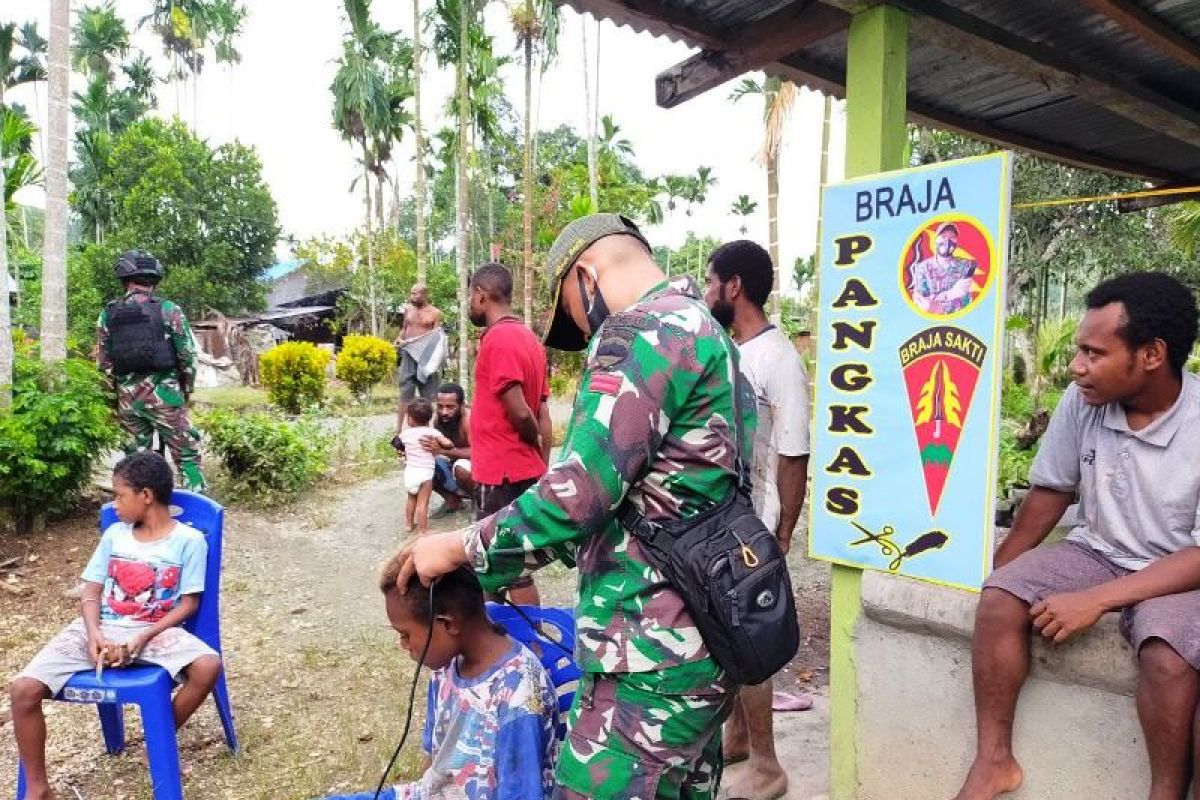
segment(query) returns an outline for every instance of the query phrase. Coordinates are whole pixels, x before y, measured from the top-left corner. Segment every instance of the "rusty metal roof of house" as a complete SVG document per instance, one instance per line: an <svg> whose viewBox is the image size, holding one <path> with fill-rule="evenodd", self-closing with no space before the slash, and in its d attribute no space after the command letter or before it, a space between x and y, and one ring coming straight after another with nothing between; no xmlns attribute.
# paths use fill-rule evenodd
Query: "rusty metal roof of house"
<svg viewBox="0 0 1200 800"><path fill-rule="evenodd" d="M1200 1L1187 0L892 0L892 4L910 12L908 90L910 119L1074 164L1165 182L1192 185L1200 182ZM761 70L840 97L844 95L847 33L851 14L876 3L862 0L558 0L580 11L700 48L700 52L656 76L658 104L669 108L747 71Z"/></svg>

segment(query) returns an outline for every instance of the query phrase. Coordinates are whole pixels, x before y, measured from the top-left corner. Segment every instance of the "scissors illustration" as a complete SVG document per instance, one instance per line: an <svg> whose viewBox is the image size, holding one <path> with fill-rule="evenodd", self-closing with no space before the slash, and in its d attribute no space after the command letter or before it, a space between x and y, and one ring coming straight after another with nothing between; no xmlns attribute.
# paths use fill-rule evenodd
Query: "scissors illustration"
<svg viewBox="0 0 1200 800"><path fill-rule="evenodd" d="M931 550L940 549L948 543L949 535L941 530L934 530L924 533L903 549L892 540L896 530L890 525L884 525L881 532L877 534L855 521L850 521L852 525L864 535L862 538L849 542L850 547L872 544L878 545L883 556L894 556L888 566L889 571L897 571L905 558L909 558Z"/></svg>

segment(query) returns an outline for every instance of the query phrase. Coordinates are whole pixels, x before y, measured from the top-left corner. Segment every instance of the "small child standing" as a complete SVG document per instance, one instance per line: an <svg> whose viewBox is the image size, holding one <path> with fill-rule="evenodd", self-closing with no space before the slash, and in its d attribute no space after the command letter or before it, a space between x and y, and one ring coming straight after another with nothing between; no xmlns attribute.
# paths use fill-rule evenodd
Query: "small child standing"
<svg viewBox="0 0 1200 800"><path fill-rule="evenodd" d="M482 588L473 572L463 567L440 578L431 592L414 576L405 595L396 588L401 563L397 554L386 564L379 580L389 620L399 637L400 646L418 661L429 640L424 663L435 671L429 689L423 741L428 767L418 781L386 788L379 796L383 800L450 800L455 797L476 800L546 800L552 793L559 713L556 694L548 676L535 655L493 623L487 616ZM332 795L325 800L370 800L375 794Z"/></svg>
<svg viewBox="0 0 1200 800"><path fill-rule="evenodd" d="M436 462L435 455L422 441L431 436L448 449L454 445L435 428L430 426L433 414L433 406L423 398L416 398L406 408L406 426L397 438L405 455L404 483L408 498L406 510L407 532L416 530L421 534L428 532L428 509L433 487L433 480Z"/></svg>
<svg viewBox="0 0 1200 800"><path fill-rule="evenodd" d="M170 466L155 452L138 452L120 461L113 470L114 506L120 521L107 528L82 575L81 615L49 642L10 685L13 724L19 753L25 768L28 800L52 798L45 763L46 726L42 703L57 694L75 672L92 668L122 667L137 663L155 664L167 670L175 680L186 679L173 701L176 728L182 726L212 690L223 667L219 655L206 644L179 626L196 612L204 585L208 549L202 533L173 519L168 508L175 481Z"/></svg>

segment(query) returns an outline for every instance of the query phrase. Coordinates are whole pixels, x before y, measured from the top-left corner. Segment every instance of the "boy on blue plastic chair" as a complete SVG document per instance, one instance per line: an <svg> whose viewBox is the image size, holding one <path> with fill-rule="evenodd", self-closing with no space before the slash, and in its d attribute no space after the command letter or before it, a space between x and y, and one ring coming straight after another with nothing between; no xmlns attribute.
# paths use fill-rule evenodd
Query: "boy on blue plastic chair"
<svg viewBox="0 0 1200 800"><path fill-rule="evenodd" d="M397 555L386 563L379 579L389 621L397 633L400 645L417 662L430 638L424 663L435 671L429 689L423 740L427 769L416 782L387 787L380 795L381 800L424 800L460 798L475 800L540 800L552 794L559 716L557 698L549 677L535 655L487 618L482 589L472 570L460 569L443 576L429 592L415 576L405 596L395 588L401 564ZM373 792L331 796L326 800L371 800Z"/></svg>
<svg viewBox="0 0 1200 800"><path fill-rule="evenodd" d="M81 614L43 648L11 684L12 722L27 781L26 800L42 800L53 797L47 777L45 759L46 727L42 703L59 692L74 673L94 668L102 679L102 670L138 664L156 664L184 683L173 699L176 728L182 725L210 693L220 674L222 660L213 649L179 626L196 612L204 587L207 546L203 534L171 517L169 505L175 481L170 467L156 452L138 452L118 462L113 473L114 507L120 521L109 526L84 570Z"/></svg>

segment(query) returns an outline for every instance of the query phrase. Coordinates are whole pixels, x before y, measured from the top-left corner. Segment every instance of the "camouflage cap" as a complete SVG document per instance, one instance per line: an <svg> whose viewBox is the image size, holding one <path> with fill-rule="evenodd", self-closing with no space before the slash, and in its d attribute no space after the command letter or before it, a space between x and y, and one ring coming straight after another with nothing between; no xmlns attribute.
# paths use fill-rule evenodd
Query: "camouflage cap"
<svg viewBox="0 0 1200 800"><path fill-rule="evenodd" d="M560 307L561 287L565 276L581 254L597 241L611 235L629 235L638 239L649 250L650 246L636 224L624 216L613 213L596 213L574 220L564 227L550 248L545 264L545 269L551 294L551 320L543 340L548 347L568 351L582 351L587 345L587 340L566 311Z"/></svg>

